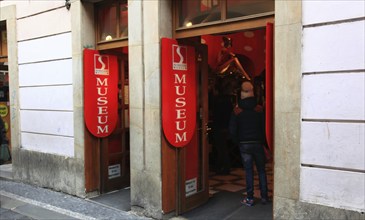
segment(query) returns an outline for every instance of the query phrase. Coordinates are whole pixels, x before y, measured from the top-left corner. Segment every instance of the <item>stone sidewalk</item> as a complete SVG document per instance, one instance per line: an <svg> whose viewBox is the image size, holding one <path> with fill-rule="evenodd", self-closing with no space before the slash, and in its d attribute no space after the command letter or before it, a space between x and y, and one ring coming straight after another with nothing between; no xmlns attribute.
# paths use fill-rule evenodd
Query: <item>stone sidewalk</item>
<svg viewBox="0 0 365 220"><path fill-rule="evenodd" d="M14 181L11 178L11 166L2 165L0 171L0 219L89 219L113 219L124 220L150 219L137 215L136 213L123 211L94 202L88 199L84 199L51 190Z"/></svg>
<svg viewBox="0 0 365 220"><path fill-rule="evenodd" d="M45 219L49 220L54 219L103 219L128 220L151 219L141 216L131 211L126 211L119 209L114 206L109 204L111 199L106 202L99 201L101 198L84 199L48 189L18 182L12 180L11 165L0 165L0 219ZM179 216L171 216L171 220L238 220L242 219L251 220L269 220L273 219L272 212L272 203L265 205L258 204L253 207L248 207L241 205L239 201L243 198L241 193L225 192L219 192L209 199L209 201L201 206ZM122 201L113 202L122 205ZM125 205L131 201L124 201ZM121 196L125 198L128 196Z"/></svg>

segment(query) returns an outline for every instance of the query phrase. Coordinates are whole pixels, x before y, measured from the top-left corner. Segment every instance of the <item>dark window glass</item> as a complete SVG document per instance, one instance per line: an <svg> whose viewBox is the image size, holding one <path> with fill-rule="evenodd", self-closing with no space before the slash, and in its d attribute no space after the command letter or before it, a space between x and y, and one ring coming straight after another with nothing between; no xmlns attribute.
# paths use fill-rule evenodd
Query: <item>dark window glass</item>
<svg viewBox="0 0 365 220"><path fill-rule="evenodd" d="M101 3L100 5L97 5L96 13L97 15L98 37L97 41L100 42L113 40L117 40L123 38L128 38L128 5L127 0L120 0L118 1L113 1L105 3Z"/></svg>
<svg viewBox="0 0 365 220"><path fill-rule="evenodd" d="M179 18L180 24L179 22L179 27L188 27L190 26L208 22L217 21L221 19L221 11L220 7L219 0L182 0L184 1L179 1Z"/></svg>
<svg viewBox="0 0 365 220"><path fill-rule="evenodd" d="M128 37L128 9L127 0L126 0L121 3L120 6L120 11L119 22L120 38L127 37Z"/></svg>
<svg viewBox="0 0 365 220"><path fill-rule="evenodd" d="M98 12L98 17L99 37L99 41L105 41L115 39L117 36L117 32L116 7L113 5L111 5L107 7L100 8Z"/></svg>
<svg viewBox="0 0 365 220"><path fill-rule="evenodd" d="M274 0L227 0L227 19L240 17L258 14L267 12L271 12L274 11Z"/></svg>
<svg viewBox="0 0 365 220"><path fill-rule="evenodd" d="M178 27L183 28L215 21L223 21L227 19L238 18L244 18L245 16L258 15L264 13L270 12L274 12L274 0L179 0L177 5L178 9L178 16L179 22Z"/></svg>

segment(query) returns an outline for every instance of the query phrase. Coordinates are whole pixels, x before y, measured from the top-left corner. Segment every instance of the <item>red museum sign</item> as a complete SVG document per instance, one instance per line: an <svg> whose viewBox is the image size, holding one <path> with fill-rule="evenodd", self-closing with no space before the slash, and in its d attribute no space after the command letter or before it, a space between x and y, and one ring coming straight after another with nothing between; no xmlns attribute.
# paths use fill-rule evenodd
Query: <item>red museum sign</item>
<svg viewBox="0 0 365 220"><path fill-rule="evenodd" d="M177 41L172 39L162 38L162 73L161 77L162 85L162 124L164 133L169 143L176 147L185 147L191 140L195 131L196 121L196 79L195 56L195 49L190 46L186 46L178 45Z"/></svg>
<svg viewBox="0 0 365 220"><path fill-rule="evenodd" d="M102 137L106 137L112 133L116 126L118 115L118 62L116 56L108 55L101 55L97 50L84 49L84 112L85 122L88 129L94 136L102 138Z"/></svg>

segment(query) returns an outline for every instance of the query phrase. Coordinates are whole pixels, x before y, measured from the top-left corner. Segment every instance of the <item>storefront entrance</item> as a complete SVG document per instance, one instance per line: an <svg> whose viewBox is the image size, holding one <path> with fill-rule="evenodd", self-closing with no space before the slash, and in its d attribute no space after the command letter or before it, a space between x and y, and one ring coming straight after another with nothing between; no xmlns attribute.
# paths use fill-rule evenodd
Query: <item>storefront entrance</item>
<svg viewBox="0 0 365 220"><path fill-rule="evenodd" d="M127 187L130 185L130 180L129 143L129 97L128 90L129 92L128 75L128 54L119 53L121 54L115 53L118 58L119 69L118 84L119 93L118 96L118 115L117 126L111 135L101 140L101 193L105 193ZM107 54L114 54L111 52L104 52Z"/></svg>
<svg viewBox="0 0 365 220"><path fill-rule="evenodd" d="M167 146L163 147L163 177L175 175L180 187L176 188L176 195L171 195L172 189L167 188L170 184L174 185L174 181L163 178L163 211L167 212L175 210L178 214L186 212L208 201L207 206L224 192L235 193L240 198L244 192L244 173L238 146L229 139L228 126L230 115L238 100L240 92L240 85L243 80L249 80L254 84L257 103L261 105L266 115L266 134L269 145L273 149L272 132L272 85L273 81L272 62L272 32L268 34L272 28L267 28L274 19L274 1L232 1L228 0L210 1L203 0L201 1L176 1L173 5L173 23L174 29L173 38L181 42L193 41L204 45L207 49L206 73L205 82L200 82L198 89L202 95L201 103L206 103L207 108L204 112L205 124L200 128L205 135L198 143L197 149L204 149L207 155L199 158L198 164L207 164L208 168L202 176L202 182L208 182L207 187L209 191L210 200L189 200L189 196L181 186L189 187L189 179L182 175L194 171L194 167L185 163L192 163L191 157L195 154L184 148L184 159L180 158L180 150L172 151ZM225 102L219 103L219 96L225 96ZM170 167L175 163L176 172ZM164 154L171 156L175 153L174 157L164 156ZM198 115L202 112L197 108ZM229 106L223 110L223 106Z"/></svg>
<svg viewBox="0 0 365 220"><path fill-rule="evenodd" d="M201 53L201 59L197 61L199 68L197 75L199 79L197 95L198 99L197 114L201 117L197 119L197 134L190 144L182 149L171 149L164 139L163 154L173 155L174 159L163 157L163 172L170 177L173 173L177 178L176 187L176 200L166 205L166 208L175 209L178 214L185 213L207 202L209 198L219 197L231 193L243 198L245 186L244 181L245 177L238 147L228 139L218 143L216 122L223 118L228 121L231 115L223 115L215 111L214 98L222 93L230 97L231 109L236 105L241 82L250 79L255 85L255 94L258 104L264 107L266 112L267 138L272 149L272 84L272 50L271 46L272 38L272 23L267 27L230 33L223 33L211 35L204 35L192 38L187 38L179 40L182 44L188 44L194 41L196 45L203 44L194 48L204 48ZM224 39L230 39L230 52L234 58L225 66L219 66L219 55L224 46ZM273 190L273 171L272 160L267 165L267 172L269 187L269 195L272 196ZM197 170L199 171L198 182L189 175ZM172 171L164 162L176 166L176 172ZM194 186L197 186L196 194L189 194L190 186L195 190ZM173 180L164 178L164 183L173 184ZM255 195L259 197L259 191L255 188Z"/></svg>
<svg viewBox="0 0 365 220"><path fill-rule="evenodd" d="M98 190L102 194L124 188L130 186L130 158L129 151L130 147L129 122L129 101L128 58L128 50L125 48L111 50L99 51L97 53L108 56L113 56L117 58L118 71L117 84L118 89L117 114L117 119L116 126L108 137L99 138L95 137L86 129L86 145L87 143L86 154L89 156L87 162L91 166L86 170L87 174L86 177L89 177L88 182L90 191Z"/></svg>
<svg viewBox="0 0 365 220"><path fill-rule="evenodd" d="M218 161L216 157L220 155L214 147L214 135L211 131L215 118L220 117L212 114L213 107L210 106L210 93L219 80L233 82L231 92L233 105L236 99L237 89L243 76L254 79L262 77L265 71L265 38L264 34L266 22L273 22L273 4L258 11L243 14L244 8L256 9L253 5L235 5L246 1L172 1L173 9L173 32L171 38L178 40L179 44L193 46L196 52L196 82L197 86L196 99L196 125L193 137L189 143L181 148L172 147L162 132L161 139L161 164L162 192L156 191L157 196L162 195L162 213L186 213L195 208L201 206L215 196L212 183L209 178L218 172ZM113 140L113 135L100 141L86 138L85 145L91 145L95 151L86 152L85 158L94 158L86 161L86 167L90 167L86 177L86 187L90 192L98 190L102 193L115 189L112 183L113 179L109 179L109 172L122 175L122 165L116 167L108 152L115 152L109 149L113 142L118 142L120 137L128 133L121 134L114 137L118 140ZM224 67L217 71L215 62L218 54L222 48L222 37L228 37L233 39L232 51L235 55L232 63L227 66L234 65L241 73L237 74L229 69ZM143 143L142 153L143 165L132 168L132 172L136 170L138 175L152 172L159 169L159 160L155 161L158 165L152 164L154 169L148 170L151 166L150 160L145 160L145 156L150 156L150 149L147 143ZM138 190L132 190L132 198L141 207L156 198L148 192L148 186L141 190L140 183L131 186ZM229 157L228 172L230 175L234 167L242 170L236 148L232 145L228 152ZM114 48L114 36L100 34L99 50ZM147 129L151 127L142 127L141 135L134 136L132 128L132 138L148 138L155 133ZM150 104L143 99L151 87L146 88L144 82L145 78L137 78L142 86L144 94L138 97L142 99L143 103ZM189 13L189 9L198 7L206 18L198 21L193 19L202 16ZM262 88L262 80L258 86L260 102L264 103L269 97L260 95L268 87ZM160 104L158 98L153 98L154 108ZM233 183L244 190L242 181ZM103 25L99 25L98 30L102 32L108 21ZM144 55L156 55L147 50L143 50ZM150 187L155 190L159 188L159 182ZM159 203L153 200L152 206L160 207ZM239 7L242 14L233 13ZM145 194L135 195L137 191ZM221 175L223 182L226 175ZM142 41L142 45L150 41ZM117 29L117 35L122 32ZM154 155L158 160L160 155ZM143 62L147 62L141 55ZM116 154L123 152L116 150ZM145 179L152 178L152 174ZM146 199L138 197L146 196ZM130 62L134 62L131 57ZM136 75L131 74L131 78ZM143 116L143 112L138 116ZM94 168L95 163L98 167Z"/></svg>
<svg viewBox="0 0 365 220"><path fill-rule="evenodd" d="M171 201L163 204L166 209L176 210L177 213L182 213L192 209L202 204L207 201L209 197L208 176L208 137L207 133L209 129L208 124L208 106L207 87L208 83L207 48L205 45L201 45L199 40L195 39L188 39L177 43L182 47L187 46L192 47L195 53L195 76L196 91L193 95L196 103L194 111L196 121L191 140L185 145L181 147L175 147L166 139L166 128L164 128L165 134L162 138L162 155L163 195L164 201ZM167 92L162 90L162 93Z"/></svg>

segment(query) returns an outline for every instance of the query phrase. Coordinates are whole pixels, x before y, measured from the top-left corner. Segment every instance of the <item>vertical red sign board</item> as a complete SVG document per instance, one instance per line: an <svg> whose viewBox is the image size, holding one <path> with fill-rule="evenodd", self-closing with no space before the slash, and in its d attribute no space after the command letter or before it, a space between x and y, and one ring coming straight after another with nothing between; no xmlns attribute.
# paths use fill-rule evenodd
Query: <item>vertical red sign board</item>
<svg viewBox="0 0 365 220"><path fill-rule="evenodd" d="M84 52L84 114L86 126L90 132L92 134L97 137L106 137L112 133L116 126L118 115L118 62L116 56L106 55L102 55L96 50L85 49Z"/></svg>
<svg viewBox="0 0 365 220"><path fill-rule="evenodd" d="M196 84L195 51L194 47L179 45L176 40L164 38L163 37L162 42L161 61L162 59L162 73L161 77L162 87L162 125L165 136L169 143L175 147L185 147L191 140L195 131L196 121Z"/></svg>

